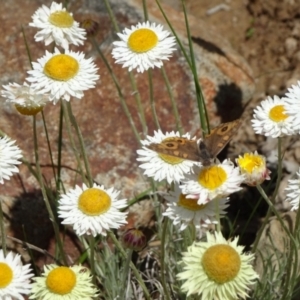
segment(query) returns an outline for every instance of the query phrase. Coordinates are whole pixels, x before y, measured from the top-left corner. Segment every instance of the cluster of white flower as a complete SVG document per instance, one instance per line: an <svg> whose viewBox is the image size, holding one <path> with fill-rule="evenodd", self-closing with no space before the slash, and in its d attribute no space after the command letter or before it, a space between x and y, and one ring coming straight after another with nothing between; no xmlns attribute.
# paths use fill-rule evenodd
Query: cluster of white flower
<svg viewBox="0 0 300 300"><path fill-rule="evenodd" d="M182 155L177 155L167 151L163 147L159 148L162 143L168 142L179 137L179 132L172 132L164 134L160 131L156 131L153 137L149 136L141 142L143 147L137 151L139 156L137 160L143 163L139 166L146 171L143 173L157 181L167 180L168 184L175 183L175 192L171 192L166 197L168 208L164 214L174 220L174 224L181 224L181 229L185 229L188 224L192 222L199 228L207 224L217 223L215 216L212 212L219 206L219 215L224 214L224 210L227 206L227 196L240 190L243 182L248 184L255 185L260 183L269 178L269 172L264 158L256 153L246 155L237 159L238 167L234 166L233 162L226 160L221 163L217 161L213 162L208 166L201 165L201 160L197 161L193 161L182 158ZM191 139L190 134L184 134L180 140L199 145L200 140ZM158 148L154 147L151 145L158 145Z"/></svg>
<svg viewBox="0 0 300 300"><path fill-rule="evenodd" d="M0 251L0 280L1 284L0 291L0 298L9 300L16 299L24 299L23 295L31 294L29 299L92 299L97 296L97 290L92 282L92 277L90 271L86 268L79 265L75 265L71 267L58 266L54 265L44 265L44 273L39 277L35 277L29 264L23 265L21 260L21 256L10 251L5 255L2 249ZM34 282L30 283L31 278Z"/></svg>
<svg viewBox="0 0 300 300"><path fill-rule="evenodd" d="M73 18L72 14L65 9L61 3L53 2L49 8L44 5L36 11L32 17L33 22L29 25L41 29L34 37L37 42L44 41L46 46L54 41L56 47L54 53L46 52L44 56L33 63L33 70L28 71L29 76L24 84L11 83L4 85L0 95L13 104L20 114L33 116L40 112L49 101L56 103L60 100L69 101L71 97L79 99L83 97L83 91L93 88L99 78L97 74L98 69L91 59L86 59L82 53L69 50L70 45L81 45L85 39L86 33ZM6 253L0 249L0 299L24 299L23 295L31 294L29 299L94 299L97 295L97 290L92 282L91 272L83 266L61 267L54 265L44 266L44 272L42 276L33 278L34 283L30 283L33 274L28 265L22 265L21 257L12 252ZM127 212L120 211L127 206L127 199L117 200L119 192L112 188L106 189L102 186L94 184L91 188L77 186L61 197L59 201L59 215L63 220L62 224L71 224L78 235L89 234L95 236L101 234L105 236L107 230L116 229L126 223ZM9 179L13 174L19 171L16 165L20 164L21 151L9 137L0 137L0 184Z"/></svg>
<svg viewBox="0 0 300 300"><path fill-rule="evenodd" d="M205 146L205 141L197 140L188 134L180 136L179 132L171 132L164 134L159 130L141 142L143 147L137 151L140 165L146 175L157 181L165 180L174 187L165 197L166 209L163 215L171 219L181 232L191 224L201 233L211 224L218 225L228 206L230 194L240 191L242 183L254 186L270 179L270 172L266 166L266 158L256 153L246 153L236 159L237 166L228 159L221 162L215 159L209 163L191 160L177 149L172 151L161 144L174 146L176 140L191 145L197 150L202 142ZM55 104L61 100L70 101L71 97L80 99L84 96L83 92L94 87L99 77L96 66L91 59L86 59L83 53L69 50L70 45L80 46L86 38L86 31L80 27L71 14L60 4L53 2L49 8L44 5L34 13L30 25L40 29L34 37L37 42L43 41L47 45L54 42L56 47L53 53L46 51L45 55L32 64L33 69L28 72L29 76L24 84L11 83L4 85L1 95L14 105L22 115L35 115L42 110L47 103L51 101ZM254 256L250 254L242 254L243 248L237 244L237 238L227 241L220 232L210 233L206 231L207 242L194 242L182 256L183 271L176 276L185 282L181 287L188 295L195 294L202 295L202 299L230 299L247 296L248 285L253 284L257 276L250 264ZM53 265L45 266L43 276L33 278L34 283L30 284L31 272L28 265L23 266L19 256L10 252L6 256L0 249L0 296L4 299L18 298L23 299L21 294L31 294L30 299L91 299L97 296L97 290L92 283L90 271L81 266L66 267ZM109 230L119 228L126 223L127 213L123 211L127 206L127 199L118 199L119 192L112 188L108 189L96 184L89 188L85 184L77 186L61 196L58 202L58 216L63 219L62 224L71 225L78 236L87 235L106 235ZM120 40L113 43L112 55L116 62L126 68L142 73L150 68L161 68L164 60L168 60L175 48L175 38L160 25L147 21L118 33ZM300 133L300 83L290 88L285 97L268 97L254 111L252 125L255 133L274 138ZM18 172L16 165L20 163L21 151L9 138L0 138L0 183L10 178L14 172ZM299 208L300 190L300 170L297 179L289 181L287 200L291 202L293 211ZM136 232L134 238L140 237Z"/></svg>
<svg viewBox="0 0 300 300"><path fill-rule="evenodd" d="M159 131L154 133L154 137L148 136L142 143L142 149L136 150L139 156L137 160L141 163L140 167L145 170L144 174L158 181L166 180L169 184L173 184L174 190L164 196L167 207L163 215L171 219L174 225L178 227L180 231L184 230L191 224L197 229L200 236L202 235L202 230L206 230L209 225L215 225L219 223L221 217L225 215L229 200L229 195L240 190L243 182L252 185L259 184L269 177L269 171L266 167L265 158L255 153L247 153L236 160L238 168L230 160L226 160L221 163L216 160L202 164L199 158L197 162L186 158L197 158L197 155L184 154L184 150L178 148L178 143L189 145L189 151L199 150L200 141L193 140L188 133L180 137L179 132L172 132L164 134ZM237 238L230 242L223 238L222 234L217 232L211 234L207 231L207 242L194 242L183 255L182 263L184 271L176 275L186 282L182 285L182 289L187 295L194 294L202 295L202 299L230 299L247 296L247 286L252 285L258 276L254 271L250 263L254 256L247 254L242 254L242 247L237 245Z"/></svg>
<svg viewBox="0 0 300 300"><path fill-rule="evenodd" d="M296 135L300 133L300 80L297 85L293 85L289 88L287 93L281 98L277 96L269 97L260 104L254 111L254 118L252 121L252 125L255 132L272 138L282 137L292 135ZM300 201L300 170L296 175L297 179L288 180L288 185L286 189L287 193L286 201L290 202L293 210L298 210Z"/></svg>
<svg viewBox="0 0 300 300"><path fill-rule="evenodd" d="M193 145L197 143L200 152L200 142L190 138L189 134L180 137L179 133L172 132L164 134L159 131L154 133L154 137L148 136L142 143L143 148L136 151L139 155L138 161L143 163L139 166L145 170L144 174L158 181L166 180L169 184L173 184L175 189L164 196L167 202L167 210L162 214L173 220L174 225L179 226L179 230L184 230L191 223L199 230L205 228L210 224L216 224L225 213L224 209L228 206L228 196L232 193L239 191L242 182L250 186L260 185L264 180L270 180L270 172L266 165L266 158L256 152L252 153L246 153L236 159L237 167L228 159L221 163L215 161L208 165L207 162L201 165L201 158L197 162L188 159L195 156L182 153L181 148L177 147L176 140L182 144ZM254 257L250 255L242 255L236 239L231 242L226 241L218 231L213 235L207 232L207 243L194 243L183 256L184 271L178 274L178 278L186 281L181 288L189 294L201 294L204 299L231 299L239 296L243 298L247 296L246 289L237 287L250 285L258 276L248 264ZM252 124L255 133L260 134L273 138L280 138L285 136L299 134L300 128L300 81L297 86L292 86L283 99L277 96L269 97L254 109ZM292 205L292 210L298 210L300 198L300 169L295 180L288 180L287 199ZM235 268L234 274L228 275ZM217 257L222 254L222 260ZM193 152L195 147L190 148ZM223 261L224 256L228 257Z"/></svg>

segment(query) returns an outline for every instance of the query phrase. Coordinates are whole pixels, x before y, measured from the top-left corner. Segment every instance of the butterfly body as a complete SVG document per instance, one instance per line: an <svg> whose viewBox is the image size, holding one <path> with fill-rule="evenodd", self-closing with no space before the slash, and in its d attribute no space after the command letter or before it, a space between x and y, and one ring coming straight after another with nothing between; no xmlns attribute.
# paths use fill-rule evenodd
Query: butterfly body
<svg viewBox="0 0 300 300"><path fill-rule="evenodd" d="M206 138L198 143L196 140L191 140L186 138L180 137L171 137L167 138L158 144L153 143L147 146L148 148L157 152L157 153L164 154L184 159L195 161L199 161L205 166L209 166L211 163L219 153L227 144L239 128L241 123L241 119L239 119L234 121L226 123L223 123L216 127L212 129L210 134L206 136Z"/></svg>

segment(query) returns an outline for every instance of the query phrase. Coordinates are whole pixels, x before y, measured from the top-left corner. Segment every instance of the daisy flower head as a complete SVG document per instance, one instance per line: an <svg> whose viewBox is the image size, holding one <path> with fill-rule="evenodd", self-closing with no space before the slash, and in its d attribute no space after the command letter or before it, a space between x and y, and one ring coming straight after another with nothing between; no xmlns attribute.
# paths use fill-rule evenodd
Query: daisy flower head
<svg viewBox="0 0 300 300"><path fill-rule="evenodd" d="M131 228L125 232L122 237L122 242L125 247L133 250L137 252L142 250L147 244L147 239L145 235L141 230L135 228Z"/></svg>
<svg viewBox="0 0 300 300"><path fill-rule="evenodd" d="M216 210L218 210L219 217L225 215L225 210L228 206L227 202L229 202L227 198L213 200L205 204L201 204L199 205L195 199L188 199L181 191L177 183L174 190L169 192L169 194L163 196L167 201L167 208L163 215L169 217L173 222L174 226L180 225L179 229L180 231L185 230L187 226L192 222L199 231L204 227L205 229L209 225L218 223L216 216Z"/></svg>
<svg viewBox="0 0 300 300"><path fill-rule="evenodd" d="M221 234L216 232L213 234L206 232L207 238L207 242L194 242L183 255L182 262L184 270L176 276L181 280L185 280L182 286L182 290L187 293L188 296L194 294L201 295L201 299L209 300L220 299L225 300L246 299L248 290L248 286L252 285L258 277L257 273L253 269L250 263L254 258L254 254L243 254L243 247L237 245L238 241L238 237L228 242Z"/></svg>
<svg viewBox="0 0 300 300"><path fill-rule="evenodd" d="M299 206L300 198L300 169L296 174L297 178L288 180L288 184L286 188L285 189L287 192L286 197L287 195L286 201L290 203L292 207L291 210L298 210Z"/></svg>
<svg viewBox="0 0 300 300"><path fill-rule="evenodd" d="M253 128L256 134L260 134L274 138L290 135L294 134L293 121L293 117L288 115L285 109L286 102L282 99L277 96L272 97L268 96L266 100L262 101L261 104L254 109L253 119L251 120Z"/></svg>
<svg viewBox="0 0 300 300"><path fill-rule="evenodd" d="M293 122L294 130L298 132L299 134L300 126L300 114L299 110L300 104L300 81L298 81L297 85L292 85L289 89L288 87L288 92L286 93L284 98L283 98L286 104L285 103L285 108L286 112L288 115L293 117Z"/></svg>
<svg viewBox="0 0 300 300"><path fill-rule="evenodd" d="M46 51L46 54L36 62L33 62L33 70L28 71L29 77L25 80L31 82L31 87L36 90L37 93L49 93L49 99L55 103L57 103L61 98L69 102L71 96L80 99L84 96L83 91L93 88L99 77L96 73L98 69L91 58L85 60L83 52L64 51L66 52L62 55L56 47L54 54Z"/></svg>
<svg viewBox="0 0 300 300"><path fill-rule="evenodd" d="M88 37L92 37L96 36L97 32L98 32L100 27L98 22L97 22L92 19L89 18L84 20L80 23L80 26L86 30L86 33Z"/></svg>
<svg viewBox="0 0 300 300"><path fill-rule="evenodd" d="M162 25L157 25L148 21L147 22L139 23L135 26L132 26L131 29L124 29L123 33L117 33L121 40L113 42L114 47L111 54L118 64L122 64L124 68L128 67L130 71L134 69L142 73L150 68L158 67L159 69L163 64L162 60L168 60L175 48L175 37L169 37L170 33L168 31L164 30Z"/></svg>
<svg viewBox="0 0 300 300"><path fill-rule="evenodd" d="M21 256L12 252L8 252L6 258L4 255L3 250L0 250L0 298L5 300L20 299L26 299L21 295L28 295L31 289L30 278L34 275L31 273L30 264L23 265L21 260Z"/></svg>
<svg viewBox="0 0 300 300"><path fill-rule="evenodd" d="M220 164L213 164L209 166L203 167L195 166L192 173L187 175L180 187L183 193L187 198L196 199L199 205L208 203L210 201L216 198L222 198L226 197L232 193L242 190L240 186L244 180L244 176L239 173L239 168L234 166L234 164L229 160L225 160Z"/></svg>
<svg viewBox="0 0 300 300"><path fill-rule="evenodd" d="M14 104L16 109L20 114L27 115L35 115L42 110L46 104L49 100L49 95L45 94L39 94L26 83L26 82L22 84L24 85L20 85L16 83L10 83L7 85L3 85L4 90L1 90L1 96L5 98L9 102Z"/></svg>
<svg viewBox="0 0 300 300"><path fill-rule="evenodd" d="M180 137L179 132L167 132L164 134L159 130L154 132L154 136L149 136L144 140L141 141L142 145L143 145L142 149L137 150L138 157L137 160L143 163L139 167L145 170L143 173L149 177L153 177L154 180L159 181L167 180L170 185L173 182L180 182L184 178L186 174L190 173L194 165L199 165L200 163L192 161L166 154L157 152L148 148L152 144L159 144L162 142L170 141L171 143L172 138L179 138L188 140L192 140L188 133Z"/></svg>
<svg viewBox="0 0 300 300"><path fill-rule="evenodd" d="M95 236L99 234L106 236L106 231L112 229L117 229L121 226L127 223L126 218L128 213L119 211L127 206L127 199L117 199L119 192L113 189L115 188L106 189L102 186L94 184L92 188L88 188L84 183L82 187L77 186L60 197L59 202L58 213L59 217L63 219L62 224L72 225L75 232L80 236L86 234Z"/></svg>
<svg viewBox="0 0 300 300"><path fill-rule="evenodd" d="M244 156L240 156L236 159L236 163L237 163L240 169L240 171L244 176L245 178L244 183L245 183L250 186L255 186L260 184L264 181L266 180L270 180L270 176L271 171L267 168L266 163L266 159L263 155L259 155L256 150L254 153L245 153Z"/></svg>
<svg viewBox="0 0 300 300"><path fill-rule="evenodd" d="M69 44L73 44L77 46L82 45L85 38L86 33L84 29L79 27L79 23L74 20L72 13L70 13L64 8L62 3L52 2L50 8L44 5L37 10L32 17L33 22L28 24L33 27L42 29L36 33L35 38L35 42L44 41L46 46L53 42L58 46L60 46L66 50L70 49L69 48Z"/></svg>
<svg viewBox="0 0 300 300"><path fill-rule="evenodd" d="M79 265L75 265L71 267L59 266L52 264L50 265L45 265L43 274L39 277L34 277L34 282L32 288L32 293L29 299L41 299L48 300L52 299L59 300L68 300L70 299L79 300L83 299L88 300L88 299L92 300L97 294L97 290L94 286L92 282L92 277L90 271L86 268Z"/></svg>
<svg viewBox="0 0 300 300"><path fill-rule="evenodd" d="M9 179L13 174L14 173L19 173L19 169L15 165L22 163L18 160L22 157L21 151L18 146L14 145L15 141L12 140L7 137L0 137L0 183L2 184L4 183L4 179L9 180Z"/></svg>

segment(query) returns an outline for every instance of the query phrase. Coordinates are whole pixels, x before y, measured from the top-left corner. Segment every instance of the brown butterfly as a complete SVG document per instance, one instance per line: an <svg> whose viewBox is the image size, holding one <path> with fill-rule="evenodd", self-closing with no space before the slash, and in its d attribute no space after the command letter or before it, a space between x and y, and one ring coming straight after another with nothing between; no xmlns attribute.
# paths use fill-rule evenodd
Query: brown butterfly
<svg viewBox="0 0 300 300"><path fill-rule="evenodd" d="M200 141L199 143L195 140L190 140L186 138L180 137L174 137L166 138L165 140L158 144L153 143L147 146L150 149L162 154L166 154L172 156L194 161L199 161L205 166L209 166L216 157L220 152L227 144L239 128L241 124L241 118L236 120L228 123L223 123L216 127L211 130L210 134L205 137L205 139Z"/></svg>

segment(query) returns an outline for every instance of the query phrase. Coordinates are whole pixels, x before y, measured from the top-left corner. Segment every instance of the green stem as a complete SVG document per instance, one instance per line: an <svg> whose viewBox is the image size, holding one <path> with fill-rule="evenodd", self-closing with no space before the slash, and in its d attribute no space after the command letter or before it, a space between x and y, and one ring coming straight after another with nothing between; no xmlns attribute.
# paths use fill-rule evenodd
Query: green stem
<svg viewBox="0 0 300 300"><path fill-rule="evenodd" d="M57 167L57 178L56 187L57 191L60 191L61 183L61 168L62 152L62 148L63 130L63 111L62 104L60 104L60 108L59 123L59 131L58 144L58 148Z"/></svg>
<svg viewBox="0 0 300 300"><path fill-rule="evenodd" d="M268 210L261 227L260 228L256 236L255 241L252 248L252 253L256 253L257 247L260 240L263 232L265 228L265 227L269 221L269 219L271 216L272 211L271 207L268 207Z"/></svg>
<svg viewBox="0 0 300 300"><path fill-rule="evenodd" d="M294 226L295 226L292 233L294 237L298 244L299 246L299 232L300 220L300 216L299 209L298 209L296 217L296 221ZM298 247L295 249L293 248L295 252L295 257L294 266L297 266L293 268L293 273L291 277L293 281L293 287L297 279L297 275L298 257Z"/></svg>
<svg viewBox="0 0 300 300"><path fill-rule="evenodd" d="M126 286L128 275L130 271L129 269L130 267L130 262L132 261L132 257L133 251L132 249L128 249L127 254L127 259L125 261L124 270L123 275L124 273L124 277L122 283L121 282L122 286L121 291L125 291L126 290Z"/></svg>
<svg viewBox="0 0 300 300"><path fill-rule="evenodd" d="M75 144L72 133L71 129L71 125L70 123L67 105L65 100L61 100L65 122L69 138L71 143L72 149L76 159L77 163L77 167L79 168L79 173L80 171L82 181L87 185L87 180L85 174L83 170L82 164L77 150Z"/></svg>
<svg viewBox="0 0 300 300"><path fill-rule="evenodd" d="M112 23L113 23L114 30L117 32L119 32L119 28L115 17L113 12L108 1L109 0L104 0L104 3L108 12L108 14Z"/></svg>
<svg viewBox="0 0 300 300"><path fill-rule="evenodd" d="M90 255L90 262L91 272L93 276L93 282L95 285L96 281L95 264L95 239L92 235L89 239Z"/></svg>
<svg viewBox="0 0 300 300"><path fill-rule="evenodd" d="M168 287L167 286L165 272L165 253L166 241L168 226L168 218L164 218L163 231L162 230L161 245L161 258L160 256L161 264L161 283L163 287L165 299L171 299Z"/></svg>
<svg viewBox="0 0 300 300"><path fill-rule="evenodd" d="M3 203L2 199L0 199L0 224L1 240L1 244L4 256L5 258L7 254L6 239L6 234L4 226L4 219L2 207L2 203Z"/></svg>
<svg viewBox="0 0 300 300"><path fill-rule="evenodd" d="M137 86L133 73L128 71L128 74L133 92L135 99L136 104L138 109L138 116L142 125L143 133L145 137L147 133L147 125L143 107L140 94L137 88Z"/></svg>
<svg viewBox="0 0 300 300"><path fill-rule="evenodd" d="M294 246L296 246L296 242L293 236L292 235L289 230L284 223L281 217L275 208L273 204L265 193L261 186L262 185L258 185L256 186L258 190L262 196L266 201L269 206L274 214L275 214L282 227L289 237L292 242L293 240Z"/></svg>
<svg viewBox="0 0 300 300"><path fill-rule="evenodd" d="M204 98L201 87L199 83L199 78L197 72L196 62L193 48L193 44L190 31L190 27L188 22L188 18L186 9L185 2L184 0L181 0L185 19L185 23L188 37L189 47L192 66L191 70L193 74L193 77L196 91L196 95L201 126L202 130L209 133L209 123L208 116L205 103Z"/></svg>
<svg viewBox="0 0 300 300"><path fill-rule="evenodd" d="M59 227L58 227L47 195L43 180L42 173L40 167L38 149L37 133L36 124L36 118L37 117L33 116L33 126L34 144L34 148L36 167L38 179L41 190L46 207L51 221L53 225L55 235L57 244L63 261L64 261L65 265L67 265L67 260L64 253L63 248L62 242L60 236Z"/></svg>
<svg viewBox="0 0 300 300"><path fill-rule="evenodd" d="M194 223L192 222L191 221L189 225L189 230L190 234L189 236L190 240L186 240L184 243L184 244L188 244L189 245L193 243L196 239L196 228Z"/></svg>
<svg viewBox="0 0 300 300"><path fill-rule="evenodd" d="M44 113L45 112L41 111L44 127L47 143L49 153L50 157L51 163L53 174L55 181L56 183L57 181L56 173L54 165L53 156L50 143L48 131L45 118Z"/></svg>
<svg viewBox="0 0 300 300"><path fill-rule="evenodd" d="M133 72L128 72L130 81L131 87L133 91L136 104L137 104L138 110L138 115L143 128L143 132L145 136L147 132L147 125L143 107L142 105L141 96L137 89L137 87L136 82L132 73ZM118 32L120 31L117 21L108 1L104 0L104 3L106 7L108 14L113 25L115 31ZM116 85L121 101L124 99L124 96L120 97L120 93L121 89L119 88L119 84L106 59L102 53L101 52L101 57L109 71ZM95 43L95 39L93 42L94 46L99 52L98 47L99 46ZM131 128L133 123L134 126L133 120L131 124L130 122ZM126 117L127 116L128 118L128 116L125 110ZM140 137L136 140L140 141ZM134 128L132 132L135 132Z"/></svg>
<svg viewBox="0 0 300 300"><path fill-rule="evenodd" d="M93 185L93 179L91 171L89 162L88 160L84 142L80 129L76 120L76 119L73 114L72 109L70 102L66 102L66 106L68 110L69 117L72 125L74 126L79 142L81 153L84 162L85 168L87 175L89 183L89 186L92 187Z"/></svg>
<svg viewBox="0 0 300 300"><path fill-rule="evenodd" d="M175 101L174 97L170 84L167 74L165 70L164 66L162 66L161 71L164 79L168 94L171 100L172 107L173 113L175 117L176 126L176 130L179 131L180 134L182 134L182 125L176 102Z"/></svg>
<svg viewBox="0 0 300 300"><path fill-rule="evenodd" d="M216 224L217 230L218 233L222 232L221 231L220 211L219 206L219 199L216 199L215 202L215 208L216 218L218 223Z"/></svg>
<svg viewBox="0 0 300 300"><path fill-rule="evenodd" d="M191 60L177 34L164 11L159 1L160 0L155 0L164 18L171 30L176 39L176 41L180 48L188 64L190 70L192 71L193 75L196 92L198 106L200 118L201 127L204 132L208 132L209 125L207 112L201 87L199 83L194 56L193 54L192 41L189 29L188 20L186 11L184 1L182 0L183 9L185 17L185 22L187 30L189 44L190 50L190 55L193 55Z"/></svg>
<svg viewBox="0 0 300 300"><path fill-rule="evenodd" d="M144 293L145 298L148 300L152 299L151 298L149 292L146 287L144 282L142 278L134 264L130 260L130 267L132 270ZM108 234L113 241L115 245L120 252L124 259L128 258L127 257L125 250L124 250L114 234L110 231L108 231Z"/></svg>
<svg viewBox="0 0 300 300"><path fill-rule="evenodd" d="M282 156L281 152L282 140L279 136L278 140L277 151L278 155L278 159L277 178L276 183L275 190L271 198L271 201L270 201L272 204L275 203L275 198L277 194L279 186L281 181L282 171ZM256 237L253 248L252 247L252 251L254 254L256 250L262 234L265 227L268 222L271 215L272 209L269 205L269 207L266 216L262 225ZM261 190L263 190L262 188L260 187ZM266 196L268 199L269 202L269 198ZM265 195L265 192L263 191L264 193Z"/></svg>
<svg viewBox="0 0 300 300"><path fill-rule="evenodd" d="M160 129L160 127L156 111L154 98L153 91L153 85L152 74L152 70L150 69L148 69L148 73L149 87L150 100L152 115L156 125L157 130L158 129Z"/></svg>
<svg viewBox="0 0 300 300"><path fill-rule="evenodd" d="M137 141L140 143L140 136L134 122L133 118L127 105L125 99L121 90L120 85L108 62L107 60L98 46L94 38L91 39L91 40L94 46L101 58L109 72L113 80L118 93L120 102L123 110L126 116L129 121L131 128L135 136ZM145 116L144 116L140 101L138 99L138 109L142 112L139 116L141 121L144 132L146 132L146 125Z"/></svg>
<svg viewBox="0 0 300 300"><path fill-rule="evenodd" d="M146 0L141 1L143 2L143 6L144 18L146 22L149 18L148 17L148 12L146 2Z"/></svg>
<svg viewBox="0 0 300 300"><path fill-rule="evenodd" d="M298 250L297 244L293 236L289 230L284 223L281 217L277 211L276 210L273 204L269 199L260 185L256 185L258 190L262 196L266 201L274 214L276 215L277 219L280 223L282 228L286 233L290 240L290 248L288 260L285 274L286 274L285 280L283 284L284 286L284 291L282 295L281 299L288 299L287 295L292 291L290 282L291 276L291 270L293 266L297 269L299 264L294 264L292 253L295 251L295 262L298 262L298 256L296 253Z"/></svg>
<svg viewBox="0 0 300 300"><path fill-rule="evenodd" d="M278 152L278 163L277 174L277 178L276 183L275 190L271 199L272 203L275 203L275 199L278 192L278 191L282 177L282 148L282 139L280 136L278 139L277 154Z"/></svg>

